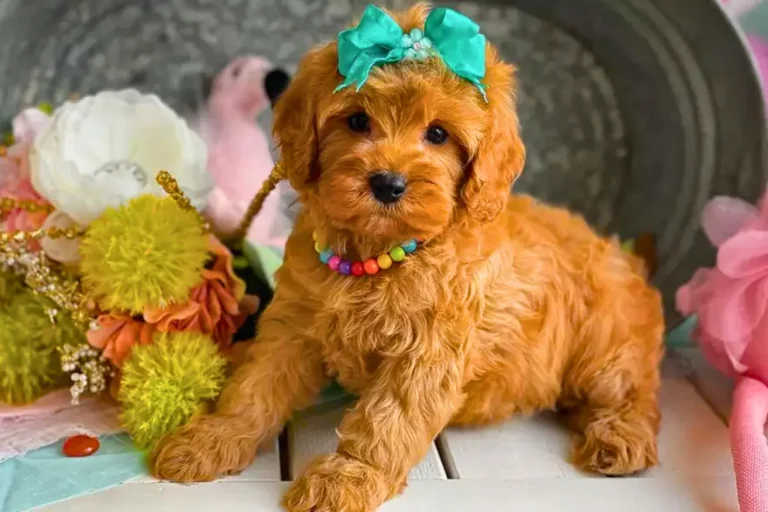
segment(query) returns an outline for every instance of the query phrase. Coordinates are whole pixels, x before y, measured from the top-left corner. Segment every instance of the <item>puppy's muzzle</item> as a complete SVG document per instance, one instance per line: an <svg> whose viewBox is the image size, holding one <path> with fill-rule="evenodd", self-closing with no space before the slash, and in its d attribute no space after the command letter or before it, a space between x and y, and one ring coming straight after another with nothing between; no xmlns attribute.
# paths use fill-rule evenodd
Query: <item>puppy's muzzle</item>
<svg viewBox="0 0 768 512"><path fill-rule="evenodd" d="M391 204L399 201L406 191L407 187L407 182L404 176L396 172L390 171L381 171L372 175L369 180L370 188L373 195L378 201L384 204Z"/></svg>

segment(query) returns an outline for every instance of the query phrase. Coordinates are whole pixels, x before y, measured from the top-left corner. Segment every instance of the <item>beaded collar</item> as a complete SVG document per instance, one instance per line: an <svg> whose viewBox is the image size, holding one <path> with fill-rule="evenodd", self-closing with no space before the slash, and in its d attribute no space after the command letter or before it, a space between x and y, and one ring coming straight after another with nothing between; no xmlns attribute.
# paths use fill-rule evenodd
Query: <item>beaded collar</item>
<svg viewBox="0 0 768 512"><path fill-rule="evenodd" d="M391 248L388 252L381 254L374 258L370 258L364 261L351 261L344 259L329 248L323 248L318 241L317 233L313 233L313 238L315 241L315 251L319 254L319 258L321 262L332 270L342 275L351 275L357 277L361 277L365 275L375 275L381 270L385 270L390 268L394 262L402 262L407 254L413 253L417 249L418 245L417 241L413 239Z"/></svg>

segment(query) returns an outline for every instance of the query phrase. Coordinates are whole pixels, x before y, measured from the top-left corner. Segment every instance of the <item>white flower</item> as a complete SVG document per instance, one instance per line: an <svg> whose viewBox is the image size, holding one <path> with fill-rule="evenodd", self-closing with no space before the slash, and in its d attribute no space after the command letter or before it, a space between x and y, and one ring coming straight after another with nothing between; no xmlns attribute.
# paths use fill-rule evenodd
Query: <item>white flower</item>
<svg viewBox="0 0 768 512"><path fill-rule="evenodd" d="M160 170L168 170L197 209L204 210L214 183L207 170L207 149L205 143L188 126L186 122L154 95L144 95L133 89L105 91L62 106L56 111L48 128L35 139L30 158L32 185L59 210L84 227L109 207L116 207L139 195L146 194L165 195L154 178Z"/></svg>

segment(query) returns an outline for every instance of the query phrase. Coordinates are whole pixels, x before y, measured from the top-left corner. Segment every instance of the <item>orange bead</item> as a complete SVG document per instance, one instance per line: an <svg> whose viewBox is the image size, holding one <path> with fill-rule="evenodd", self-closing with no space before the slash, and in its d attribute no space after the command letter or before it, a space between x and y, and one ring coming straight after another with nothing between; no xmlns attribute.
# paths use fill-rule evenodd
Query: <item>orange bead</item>
<svg viewBox="0 0 768 512"><path fill-rule="evenodd" d="M63 453L68 457L83 457L90 456L98 450L100 446L99 439L84 435L75 435L65 440L62 447Z"/></svg>
<svg viewBox="0 0 768 512"><path fill-rule="evenodd" d="M376 260L374 259L369 259L364 262L364 269L367 274L372 275L376 274L379 270L379 265L378 265Z"/></svg>

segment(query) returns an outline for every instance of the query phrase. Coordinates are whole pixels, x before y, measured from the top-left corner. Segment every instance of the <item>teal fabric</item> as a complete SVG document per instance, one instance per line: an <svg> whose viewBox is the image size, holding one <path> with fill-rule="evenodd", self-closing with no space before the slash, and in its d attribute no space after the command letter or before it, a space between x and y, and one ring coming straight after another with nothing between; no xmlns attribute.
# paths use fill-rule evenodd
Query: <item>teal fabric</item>
<svg viewBox="0 0 768 512"><path fill-rule="evenodd" d="M387 13L372 5L368 5L358 26L341 32L338 38L338 70L345 78L337 91L355 84L357 91L365 84L373 67L409 59L423 59L429 57L439 57L457 75L475 85L486 100L485 85L480 82L485 76L485 36L479 32L479 26L467 17L453 10L445 8L434 9L427 18L423 32L417 28L407 35Z"/></svg>
<svg viewBox="0 0 768 512"><path fill-rule="evenodd" d="M144 461L144 454L136 449L127 435L105 437L100 439L101 445L98 451L90 457L70 458L63 455L61 451L62 442L31 452L23 456L8 460L0 464L0 512L19 512L114 486L147 473Z"/></svg>
<svg viewBox="0 0 768 512"><path fill-rule="evenodd" d="M679 325L671 330L666 335L665 340L667 347L685 347L694 346L695 344L692 340L692 334L697 322L696 316L691 316L685 320Z"/></svg>

